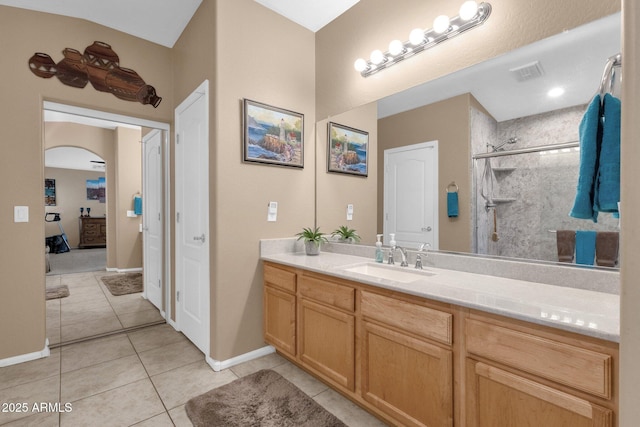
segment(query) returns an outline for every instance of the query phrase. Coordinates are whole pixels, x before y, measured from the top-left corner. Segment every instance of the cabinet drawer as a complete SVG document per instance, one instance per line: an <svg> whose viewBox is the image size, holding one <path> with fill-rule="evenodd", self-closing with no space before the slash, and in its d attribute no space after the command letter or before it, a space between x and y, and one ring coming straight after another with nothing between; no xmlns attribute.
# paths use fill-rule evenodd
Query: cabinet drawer
<svg viewBox="0 0 640 427"><path fill-rule="evenodd" d="M523 332L513 330L480 321L469 319L466 324L466 340L468 352L490 359L539 376L607 399L611 398L612 378L612 356Z"/></svg>
<svg viewBox="0 0 640 427"><path fill-rule="evenodd" d="M303 276L301 280L300 289L301 295L314 300L339 308L352 312L355 312L355 289L329 281L313 278L314 277Z"/></svg>
<svg viewBox="0 0 640 427"><path fill-rule="evenodd" d="M268 264L264 264L264 281L271 285L289 292L294 293L296 292L296 274L293 272L279 268L273 266Z"/></svg>
<svg viewBox="0 0 640 427"><path fill-rule="evenodd" d="M364 317L377 320L415 334L441 342L449 345L452 344L452 325L453 319L452 314L411 303L388 297L364 291L362 293L361 310Z"/></svg>

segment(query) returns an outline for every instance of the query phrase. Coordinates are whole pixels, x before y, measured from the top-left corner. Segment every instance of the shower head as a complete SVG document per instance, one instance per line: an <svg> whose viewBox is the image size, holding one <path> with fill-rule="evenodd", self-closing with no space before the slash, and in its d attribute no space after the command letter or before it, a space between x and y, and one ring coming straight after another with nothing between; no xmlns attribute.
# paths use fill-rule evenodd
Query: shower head
<svg viewBox="0 0 640 427"><path fill-rule="evenodd" d="M494 152L500 151L505 149L502 147L508 144L514 144L518 142L518 138L516 137L512 137L507 140L499 145L498 146L490 145L492 148Z"/></svg>

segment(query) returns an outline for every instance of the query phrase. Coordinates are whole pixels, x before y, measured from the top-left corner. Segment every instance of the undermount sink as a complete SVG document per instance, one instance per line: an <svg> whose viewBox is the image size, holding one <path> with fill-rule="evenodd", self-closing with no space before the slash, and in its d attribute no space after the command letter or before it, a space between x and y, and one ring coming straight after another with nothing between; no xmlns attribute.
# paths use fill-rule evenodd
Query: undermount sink
<svg viewBox="0 0 640 427"><path fill-rule="evenodd" d="M407 283L413 282L435 274L425 270L418 270L410 269L410 267L399 267L370 263L353 266L344 268L343 271L365 275L374 278L384 279L398 282Z"/></svg>

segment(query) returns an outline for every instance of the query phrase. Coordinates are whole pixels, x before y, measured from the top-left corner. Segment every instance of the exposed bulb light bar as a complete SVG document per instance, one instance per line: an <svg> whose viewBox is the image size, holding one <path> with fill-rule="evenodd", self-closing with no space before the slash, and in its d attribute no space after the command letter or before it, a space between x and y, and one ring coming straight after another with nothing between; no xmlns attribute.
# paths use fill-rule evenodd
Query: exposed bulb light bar
<svg viewBox="0 0 640 427"><path fill-rule="evenodd" d="M484 23L490 15L492 9L490 3L484 2L479 4L472 0L463 3L458 16L451 18L445 15L438 16L434 21L432 30L415 29L410 33L409 40L405 42L395 40L390 43L388 51L384 52L377 50L373 51L369 60L359 59L355 61L354 67L363 77L367 77L412 56Z"/></svg>

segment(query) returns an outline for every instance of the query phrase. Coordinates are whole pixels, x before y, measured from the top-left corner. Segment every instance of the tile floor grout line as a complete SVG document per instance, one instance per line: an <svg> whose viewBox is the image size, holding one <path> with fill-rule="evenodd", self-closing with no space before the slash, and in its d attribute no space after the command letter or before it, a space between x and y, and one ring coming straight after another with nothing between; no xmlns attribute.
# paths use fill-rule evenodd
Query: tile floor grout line
<svg viewBox="0 0 640 427"><path fill-rule="evenodd" d="M166 406L155 384L152 380L150 375L140 356L140 353L134 344L127 332L127 338L133 348L138 359L142 365L145 372L149 381L150 382L168 417L174 426L175 427L175 424L169 413L169 409ZM160 415L157 414L153 416Z"/></svg>

